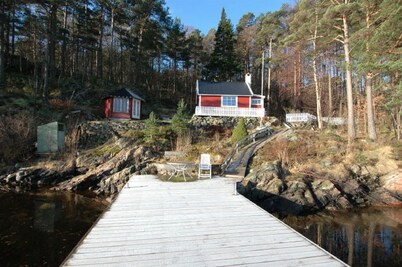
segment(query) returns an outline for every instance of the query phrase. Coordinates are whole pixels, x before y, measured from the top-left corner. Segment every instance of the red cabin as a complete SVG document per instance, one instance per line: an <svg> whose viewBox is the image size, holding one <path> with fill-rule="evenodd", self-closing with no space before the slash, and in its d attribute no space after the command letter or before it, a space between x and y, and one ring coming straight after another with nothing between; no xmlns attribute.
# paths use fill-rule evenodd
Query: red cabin
<svg viewBox="0 0 402 267"><path fill-rule="evenodd" d="M199 116L222 116L245 117L262 117L265 115L264 102L264 96L260 95L254 94L251 88L251 75L247 74L245 78L245 82L213 82L197 81L196 91L197 95L197 104L195 114Z"/></svg>
<svg viewBox="0 0 402 267"><path fill-rule="evenodd" d="M146 101L131 90L126 88L122 88L113 92L104 98L104 112L106 118L115 119L141 119L142 103Z"/></svg>

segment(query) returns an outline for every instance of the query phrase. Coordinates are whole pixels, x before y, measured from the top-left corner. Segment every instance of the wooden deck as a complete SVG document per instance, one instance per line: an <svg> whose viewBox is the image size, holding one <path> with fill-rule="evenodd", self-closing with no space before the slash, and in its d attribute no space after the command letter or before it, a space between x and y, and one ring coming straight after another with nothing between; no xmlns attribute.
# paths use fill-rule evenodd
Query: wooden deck
<svg viewBox="0 0 402 267"><path fill-rule="evenodd" d="M153 176L133 176L128 184L120 193L115 201L66 260L63 266L326 266L348 266L341 261L303 237L274 217L242 196L234 194L234 180L223 178L216 178L194 182L183 183L161 182Z"/></svg>

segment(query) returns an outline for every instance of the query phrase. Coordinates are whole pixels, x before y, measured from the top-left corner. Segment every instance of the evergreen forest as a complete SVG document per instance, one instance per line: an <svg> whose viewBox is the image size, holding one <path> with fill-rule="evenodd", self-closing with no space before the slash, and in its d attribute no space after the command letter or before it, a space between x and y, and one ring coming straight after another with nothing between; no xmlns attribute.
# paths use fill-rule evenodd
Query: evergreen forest
<svg viewBox="0 0 402 267"><path fill-rule="evenodd" d="M401 55L402 51L402 0L298 0L293 6L283 5L280 10L259 14L245 13L239 21L231 22L223 8L221 18L216 28L205 34L190 25L183 25L179 18L173 18L169 13L169 8L163 0L1 0L0 5L0 110L2 131L6 131L6 122L8 117L13 119L24 118L24 123L35 123L28 120L32 109L37 111L43 108L59 107L68 110L85 107L96 109L101 116L102 100L105 95L120 86L135 88L151 104L176 107L180 99L184 99L191 114L195 105L195 86L198 79L213 81L234 81L243 80L246 73L252 73L252 82L255 93L263 92L266 97L268 115L283 118L286 112L308 112L318 117L318 128L324 128L322 117L344 117L348 119L347 132L350 144L359 136L376 141L380 132L390 132L397 140L401 139L402 111Z"/></svg>

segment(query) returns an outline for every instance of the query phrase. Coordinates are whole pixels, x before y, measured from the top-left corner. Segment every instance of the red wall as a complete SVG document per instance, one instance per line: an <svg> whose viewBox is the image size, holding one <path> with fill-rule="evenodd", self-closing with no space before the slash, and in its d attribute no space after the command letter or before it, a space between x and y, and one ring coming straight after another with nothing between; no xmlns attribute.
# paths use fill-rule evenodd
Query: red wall
<svg viewBox="0 0 402 267"><path fill-rule="evenodd" d="M221 106L221 96L201 96L201 106L219 107Z"/></svg>
<svg viewBox="0 0 402 267"><path fill-rule="evenodd" d="M250 97L246 96L239 96L238 99L238 107L241 108L249 108L250 106Z"/></svg>
<svg viewBox="0 0 402 267"><path fill-rule="evenodd" d="M131 114L132 102L130 98L129 102L129 109L128 113L117 112L113 112L113 100L110 96L109 98L105 99L104 113L106 118L114 118L129 119L131 118Z"/></svg>
<svg viewBox="0 0 402 267"><path fill-rule="evenodd" d="M106 118L107 118L111 117L112 109L112 100L111 98L107 98L106 100L105 98L104 107L104 113Z"/></svg>

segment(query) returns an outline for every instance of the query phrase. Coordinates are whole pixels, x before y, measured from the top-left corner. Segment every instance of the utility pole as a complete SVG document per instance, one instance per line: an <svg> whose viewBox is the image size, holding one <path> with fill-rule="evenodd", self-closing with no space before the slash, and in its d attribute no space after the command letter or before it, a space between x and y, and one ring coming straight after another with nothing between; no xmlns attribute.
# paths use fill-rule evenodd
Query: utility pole
<svg viewBox="0 0 402 267"><path fill-rule="evenodd" d="M263 46L262 56L262 60L261 75L261 96L265 95L264 94L263 90L264 86L264 64L265 50Z"/></svg>
<svg viewBox="0 0 402 267"><path fill-rule="evenodd" d="M267 90L267 113L269 113L269 106L271 91L271 63L270 65L272 54L272 38L270 38L269 45L268 63L268 73Z"/></svg>
<svg viewBox="0 0 402 267"><path fill-rule="evenodd" d="M264 69L265 71L264 64L265 53L265 49L263 46L262 53L262 59L261 76L261 101L263 109L264 107L264 99L262 97L264 94ZM263 117L265 114L262 114L264 115L260 117L260 126L262 129L262 121ZM265 113L265 111L263 112Z"/></svg>

